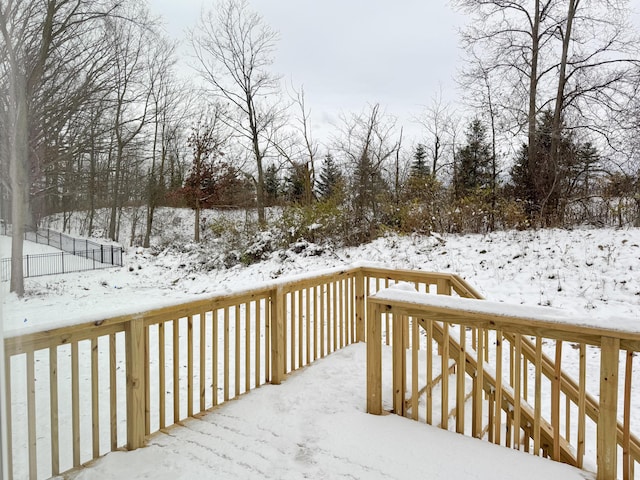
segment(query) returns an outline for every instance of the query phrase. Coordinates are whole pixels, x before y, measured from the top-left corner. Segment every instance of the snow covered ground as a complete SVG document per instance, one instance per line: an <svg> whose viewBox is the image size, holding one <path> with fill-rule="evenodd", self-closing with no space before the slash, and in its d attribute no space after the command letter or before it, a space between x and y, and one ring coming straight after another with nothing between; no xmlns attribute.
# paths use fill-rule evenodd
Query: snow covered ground
<svg viewBox="0 0 640 480"><path fill-rule="evenodd" d="M568 466L425 425L393 415L377 416L365 414L365 345L355 344L290 375L280 386L265 385L199 419L191 419L154 437L147 448L131 452L111 453L80 473L75 480L105 480L129 478L152 478L156 480L190 480L195 478L250 479L445 479L449 480L496 479L578 479L591 478L588 474Z"/></svg>
<svg viewBox="0 0 640 480"><path fill-rule="evenodd" d="M179 249L128 249L123 268L26 279L27 295L22 300L8 294L8 282L1 283L5 334L14 335L87 319L124 313L230 291L278 278L366 260L393 267L458 273L490 300L515 304L551 306L572 311L604 324L619 316L640 322L640 229L581 229L512 232L457 236L387 236L359 248L327 249L321 254L312 246L274 252L264 262L222 270L208 270L202 267L208 255L218 255L213 246L208 250L188 243ZM330 478L342 476L357 478L483 478L511 478L515 469L522 478L580 478L581 474L556 464L495 447L392 416L375 417L364 414L364 350L358 344L291 376L282 386L265 386L201 419L188 422L154 438L150 447L136 452L110 454L91 469L81 473L81 478L192 478L196 475L249 478ZM638 432L638 422L632 422L632 431ZM640 418L640 412L633 411L632 418ZM640 371L636 361L634 380Z"/></svg>

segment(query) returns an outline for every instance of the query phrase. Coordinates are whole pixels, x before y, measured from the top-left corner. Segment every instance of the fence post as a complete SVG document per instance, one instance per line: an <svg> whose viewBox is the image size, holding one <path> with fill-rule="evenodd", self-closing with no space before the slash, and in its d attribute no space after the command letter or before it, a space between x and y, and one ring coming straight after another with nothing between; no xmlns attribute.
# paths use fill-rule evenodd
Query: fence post
<svg viewBox="0 0 640 480"><path fill-rule="evenodd" d="M271 307L270 324L271 346L271 383L279 385L284 377L285 369L285 328L285 301L283 288L279 285L271 294Z"/></svg>
<svg viewBox="0 0 640 480"><path fill-rule="evenodd" d="M103 245L100 245L100 253L101 259L100 263L104 263L104 252Z"/></svg>
<svg viewBox="0 0 640 480"><path fill-rule="evenodd" d="M367 361L366 365L367 385L367 413L378 415L382 415L382 367L381 354L382 346L381 323L381 310L379 305L368 302L367 309L367 320L366 324L367 334L366 353Z"/></svg>
<svg viewBox="0 0 640 480"><path fill-rule="evenodd" d="M618 385L618 369L620 342L619 338L602 337L601 346L600 391L600 401L597 428L597 479L602 480L616 478L617 472L617 407Z"/></svg>
<svg viewBox="0 0 640 480"><path fill-rule="evenodd" d="M145 359L144 351L145 347L144 322L142 318L134 318L127 322L126 331L126 387L127 421L127 449L133 450L144 446L145 432Z"/></svg>
<svg viewBox="0 0 640 480"><path fill-rule="evenodd" d="M64 252L61 252L61 257L62 271L63 275L65 273L64 268Z"/></svg>
<svg viewBox="0 0 640 480"><path fill-rule="evenodd" d="M356 302L355 306L356 310L356 342L363 342L366 340L365 333L365 277L362 268L360 268L355 275L355 288Z"/></svg>

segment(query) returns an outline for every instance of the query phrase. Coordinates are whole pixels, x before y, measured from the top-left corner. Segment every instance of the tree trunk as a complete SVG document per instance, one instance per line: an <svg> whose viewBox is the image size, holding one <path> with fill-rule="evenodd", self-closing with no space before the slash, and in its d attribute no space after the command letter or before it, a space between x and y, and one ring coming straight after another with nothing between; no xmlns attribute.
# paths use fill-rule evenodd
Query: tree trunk
<svg viewBox="0 0 640 480"><path fill-rule="evenodd" d="M28 106L24 87L15 82L12 89L15 96L15 123L12 134L13 139L10 155L10 172L12 208L11 206L12 226L11 269L10 291L15 293L21 298L24 294L23 246L27 209L29 198L28 175Z"/></svg>
<svg viewBox="0 0 640 480"><path fill-rule="evenodd" d="M527 168L528 179L531 185L535 184L537 166L537 140L536 131L537 109L536 105L538 77L539 32L540 24L540 0L535 0L535 10L531 33L532 47L531 65L529 83L528 129ZM532 199L537 205L537 188L534 188L534 198Z"/></svg>

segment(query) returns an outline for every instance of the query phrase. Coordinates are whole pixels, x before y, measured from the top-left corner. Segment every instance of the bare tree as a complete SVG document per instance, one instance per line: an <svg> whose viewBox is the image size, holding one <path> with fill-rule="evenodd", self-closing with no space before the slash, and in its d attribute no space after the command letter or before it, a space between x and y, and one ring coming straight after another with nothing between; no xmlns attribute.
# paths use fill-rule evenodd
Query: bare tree
<svg viewBox="0 0 640 480"><path fill-rule="evenodd" d="M424 129L425 135L427 137L423 143L431 159L431 174L435 180L442 171L453 165L453 158L446 159L447 149L451 153L455 151L451 135L455 122L454 115L449 104L445 103L442 97L441 91L434 96L430 105L426 106L421 114L416 118L416 122Z"/></svg>
<svg viewBox="0 0 640 480"><path fill-rule="evenodd" d="M311 205L315 198L314 190L315 180L315 164L318 154L318 145L312 134L309 109L307 109L303 86L298 90L293 89L292 100L298 112L292 129L288 131L280 130L284 135L279 135L274 142L274 147L280 155L288 163L290 168L295 172L295 176L301 180L303 189L301 199L305 205Z"/></svg>
<svg viewBox="0 0 640 480"><path fill-rule="evenodd" d="M393 159L400 145L400 137L396 131L396 119L382 112L378 103L359 114L353 114L348 117L343 117L340 135L335 142L335 148L342 156L350 174L351 188L350 205L352 213L353 233L355 241L365 241L374 237L377 226L381 223L381 206L390 196L391 190L385 179L389 162Z"/></svg>
<svg viewBox="0 0 640 480"><path fill-rule="evenodd" d="M118 237L119 215L123 202L122 191L126 170L125 160L135 158L134 151L128 151L129 147L134 148L140 134L150 121L151 95L153 91L152 85L156 78L148 78L152 63L156 61L155 50L151 48L157 41L157 35L153 28L153 24L144 8L137 6L128 14L137 20L134 22L119 18L108 19L107 23L109 38L114 58L113 67L111 73L113 77L112 108L112 123L113 141L109 156L113 176L112 182L109 230L109 238L116 241Z"/></svg>
<svg viewBox="0 0 640 480"><path fill-rule="evenodd" d="M264 160L273 144L274 135L284 122L287 105L280 100L280 79L269 71L278 35L263 20L258 14L249 10L246 0L224 0L216 10L203 13L198 25L189 36L196 56L199 74L211 85L212 93L230 104L229 114L225 118L225 122L245 144L255 161L256 202L259 222L265 224Z"/></svg>
<svg viewBox="0 0 640 480"><path fill-rule="evenodd" d="M32 214L30 189L34 184L33 171L38 172L43 139L64 127L70 115L77 111L89 88L100 74L104 64L100 61L104 53L100 35L100 21L112 12L118 5L109 1L67 0L25 1L1 0L0 5L0 76L4 79L1 98L5 144L8 156L11 197L12 245L12 269L10 289L20 295L24 294L22 261L23 247L22 242L25 228L34 228L34 218Z"/></svg>
<svg viewBox="0 0 640 480"><path fill-rule="evenodd" d="M469 85L474 79L482 83L485 79L477 74L481 70L489 73L491 78L500 78L503 88L493 88L493 102L502 116L503 123L510 123L515 134L525 130L527 138L526 167L532 190L534 210L543 215L547 204L556 205L562 161L559 156L563 127L583 128L607 137L611 131L603 120L609 117L607 111L614 110L619 112L631 97L630 80L638 65L638 44L629 31L627 1L619 0L592 2L581 0L459 0L455 3L466 11L474 14L474 20L463 36L464 44L470 55L470 68L465 72ZM537 131L540 113L551 110L553 117L551 155L542 155ZM550 175L539 175L541 161L549 163L544 168Z"/></svg>

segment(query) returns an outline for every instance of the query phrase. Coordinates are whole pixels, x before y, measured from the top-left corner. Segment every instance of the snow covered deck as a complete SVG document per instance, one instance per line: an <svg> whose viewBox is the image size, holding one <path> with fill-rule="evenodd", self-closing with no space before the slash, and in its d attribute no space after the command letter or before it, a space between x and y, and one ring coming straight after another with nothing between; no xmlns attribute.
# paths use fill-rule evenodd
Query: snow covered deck
<svg viewBox="0 0 640 480"><path fill-rule="evenodd" d="M146 447L130 452L112 452L81 471L73 478L97 480L128 478L180 479L209 478L276 479L322 478L393 479L410 478L485 479L512 479L516 471L519 479L561 478L569 480L589 478L587 473L569 466L421 424L395 415L375 416L366 414L365 343L352 345L289 375L281 385L265 385L196 419L191 419L153 436Z"/></svg>

